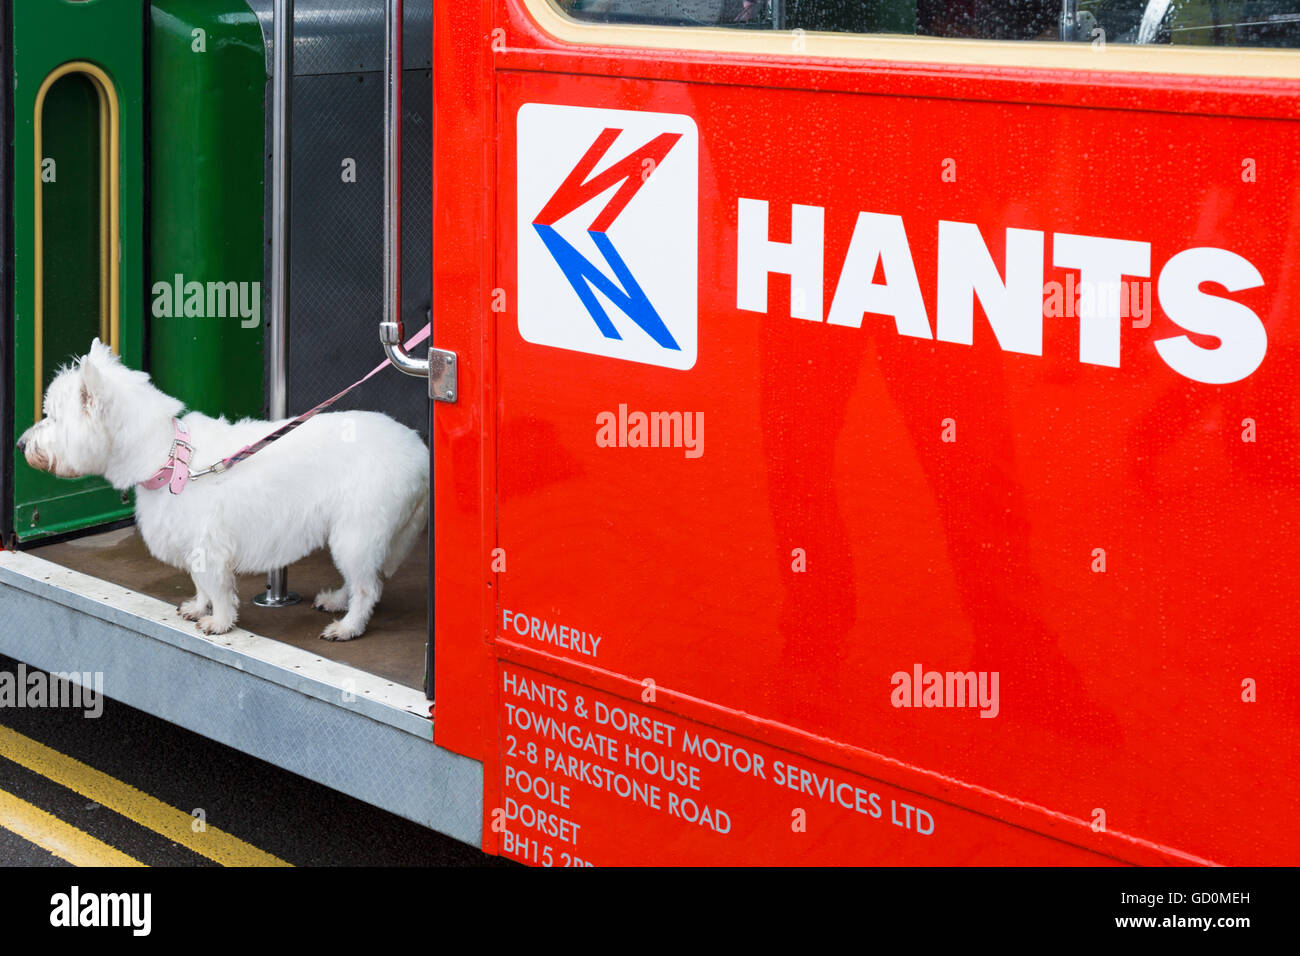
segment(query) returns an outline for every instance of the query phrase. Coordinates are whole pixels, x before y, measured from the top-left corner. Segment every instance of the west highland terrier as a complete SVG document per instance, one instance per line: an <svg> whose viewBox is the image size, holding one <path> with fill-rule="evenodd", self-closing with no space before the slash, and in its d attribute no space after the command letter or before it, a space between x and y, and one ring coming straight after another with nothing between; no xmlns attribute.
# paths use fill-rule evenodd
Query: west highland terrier
<svg viewBox="0 0 1300 956"><path fill-rule="evenodd" d="M325 628L321 638L343 642L362 635L381 594L383 578L395 572L427 524L429 453L417 433L382 413L351 411L318 414L227 471L186 479L189 469L202 470L266 436L281 423L245 419L235 423L193 412L180 417L184 404L156 389L146 373L129 369L96 338L88 355L59 373L46 389L43 419L25 432L17 444L30 466L67 478L100 474L119 490L136 487L136 525L152 556L191 573L197 594L179 606L179 613L207 634L226 633L236 624L238 604L236 574L264 572L287 566L326 544L345 582L341 588L321 591L314 600L316 608L345 615Z"/></svg>

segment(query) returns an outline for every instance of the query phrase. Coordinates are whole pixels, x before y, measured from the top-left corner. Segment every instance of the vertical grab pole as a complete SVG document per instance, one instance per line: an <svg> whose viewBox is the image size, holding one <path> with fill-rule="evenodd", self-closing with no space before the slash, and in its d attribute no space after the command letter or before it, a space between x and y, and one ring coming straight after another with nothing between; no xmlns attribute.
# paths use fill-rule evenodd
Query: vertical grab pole
<svg viewBox="0 0 1300 956"><path fill-rule="evenodd" d="M272 167L272 226L269 411L272 421L287 418L287 329L289 298L289 231L291 102L293 27L293 0L275 0L273 18ZM282 607L299 603L301 597L287 589L287 567L269 571L266 592L255 597L253 603L267 607Z"/></svg>
<svg viewBox="0 0 1300 956"><path fill-rule="evenodd" d="M1062 9L1059 34L1062 41L1072 42L1079 39L1078 32L1078 10L1079 4L1078 0L1062 0Z"/></svg>
<svg viewBox="0 0 1300 956"><path fill-rule="evenodd" d="M405 374L427 378L430 374L430 360L412 357L403 346L404 330L401 312L401 201L402 115L401 97L403 0L387 0L385 7L385 23L386 27L384 108L385 112L384 167L385 200L384 215L384 246L383 319L380 325L380 341L393 365Z"/></svg>
<svg viewBox="0 0 1300 956"><path fill-rule="evenodd" d="M785 0L772 0L771 10L774 30L782 31L786 29L787 20L786 13L786 4Z"/></svg>
<svg viewBox="0 0 1300 956"><path fill-rule="evenodd" d="M402 0L388 0L385 5L384 172L384 231L383 254L384 269L383 286L383 325L381 329L381 340L390 358L401 352L404 333L401 309L401 119L402 32L404 13Z"/></svg>

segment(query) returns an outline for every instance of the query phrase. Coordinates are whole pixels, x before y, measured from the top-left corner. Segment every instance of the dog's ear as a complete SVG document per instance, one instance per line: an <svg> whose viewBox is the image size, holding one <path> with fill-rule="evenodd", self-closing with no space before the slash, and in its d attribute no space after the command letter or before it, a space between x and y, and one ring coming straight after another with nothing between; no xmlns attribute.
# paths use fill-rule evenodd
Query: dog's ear
<svg viewBox="0 0 1300 956"><path fill-rule="evenodd" d="M114 360L113 351L96 336L92 342L87 358L104 365L111 364Z"/></svg>
<svg viewBox="0 0 1300 956"><path fill-rule="evenodd" d="M92 346L92 353L84 358L80 364L81 385L80 392L83 412L89 414L97 403L103 386L103 376L96 363L92 358L94 354L94 346ZM94 345L102 347L96 338Z"/></svg>

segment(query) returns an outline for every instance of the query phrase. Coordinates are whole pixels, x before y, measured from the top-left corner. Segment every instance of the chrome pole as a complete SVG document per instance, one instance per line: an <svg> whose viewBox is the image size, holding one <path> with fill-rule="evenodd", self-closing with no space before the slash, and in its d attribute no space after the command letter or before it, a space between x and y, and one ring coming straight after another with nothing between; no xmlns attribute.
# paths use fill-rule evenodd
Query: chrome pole
<svg viewBox="0 0 1300 956"><path fill-rule="evenodd" d="M786 12L786 4L785 0L772 0L771 10L773 23L773 29L781 31L785 30L787 21Z"/></svg>
<svg viewBox="0 0 1300 956"><path fill-rule="evenodd" d="M289 310L289 262L291 95L293 32L293 0L274 0L273 27L272 125L271 282L269 414L272 421L287 418L287 326ZM253 598L254 603L266 607L282 607L299 603L302 598L287 589L287 567L269 572L266 592Z"/></svg>
<svg viewBox="0 0 1300 956"><path fill-rule="evenodd" d="M384 291L383 320L380 325L380 340L393 365L408 375L428 378L430 368L430 360L416 358L405 351L403 322L401 316L401 143L402 116L401 108L403 0L387 0L385 7L386 42L385 51L385 132L384 149L385 167Z"/></svg>
<svg viewBox="0 0 1300 956"><path fill-rule="evenodd" d="M1061 40L1069 42L1078 40L1079 0L1062 0L1062 9L1059 34Z"/></svg>

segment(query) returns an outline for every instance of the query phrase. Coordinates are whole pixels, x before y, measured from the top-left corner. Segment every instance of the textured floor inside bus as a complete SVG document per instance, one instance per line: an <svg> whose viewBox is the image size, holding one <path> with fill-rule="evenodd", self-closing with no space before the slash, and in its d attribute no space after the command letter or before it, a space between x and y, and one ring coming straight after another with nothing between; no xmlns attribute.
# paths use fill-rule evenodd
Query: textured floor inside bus
<svg viewBox="0 0 1300 956"><path fill-rule="evenodd" d="M320 640L318 635L335 616L314 609L310 601L319 590L336 587L342 582L326 551L318 551L289 569L289 588L304 598L299 605L276 609L257 607L250 598L265 590L265 575L242 576L239 580L240 607L238 625L263 636L273 638L413 688L422 688L427 627L427 549L421 540L396 575L385 584L384 594L364 635L350 642L339 643ZM152 558L134 526L37 548L31 553L66 567L175 604L194 596L189 576Z"/></svg>

